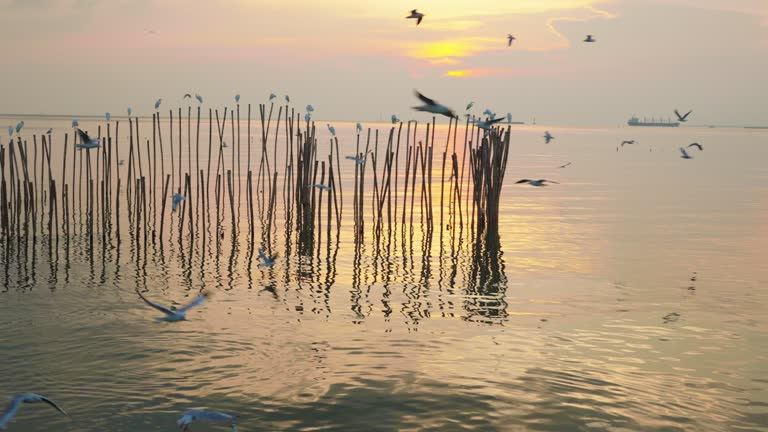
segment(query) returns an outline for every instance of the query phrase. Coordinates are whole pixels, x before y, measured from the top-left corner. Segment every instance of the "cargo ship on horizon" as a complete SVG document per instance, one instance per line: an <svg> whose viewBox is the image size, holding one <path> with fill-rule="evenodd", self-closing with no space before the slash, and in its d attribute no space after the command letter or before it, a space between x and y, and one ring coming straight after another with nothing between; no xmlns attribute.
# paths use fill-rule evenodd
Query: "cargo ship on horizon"
<svg viewBox="0 0 768 432"><path fill-rule="evenodd" d="M630 126L636 126L659 127L679 127L680 123L669 120L670 119L656 121L656 119L651 118L650 121L644 117L642 121L636 116L632 116L627 123Z"/></svg>

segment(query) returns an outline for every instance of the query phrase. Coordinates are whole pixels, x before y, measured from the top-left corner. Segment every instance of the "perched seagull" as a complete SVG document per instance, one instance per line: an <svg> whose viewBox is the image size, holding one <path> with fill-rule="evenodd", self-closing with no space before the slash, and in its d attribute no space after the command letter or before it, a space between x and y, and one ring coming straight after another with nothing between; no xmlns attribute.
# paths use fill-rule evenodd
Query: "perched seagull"
<svg viewBox="0 0 768 432"><path fill-rule="evenodd" d="M685 122L687 121L687 117L692 113L692 110L689 110L685 115L681 115L678 111L679 110L675 109L674 112L680 122Z"/></svg>
<svg viewBox="0 0 768 432"><path fill-rule="evenodd" d="M332 188L328 185L320 184L314 184L313 186L323 191L330 191L331 189Z"/></svg>
<svg viewBox="0 0 768 432"><path fill-rule="evenodd" d="M188 410L182 414L182 417L176 422L182 432L186 432L190 430L190 425L196 421L200 422L226 424L231 425L231 432L238 432L235 423L236 416L214 411L202 410Z"/></svg>
<svg viewBox="0 0 768 432"><path fill-rule="evenodd" d="M106 121L109 122L111 119L111 113L107 112L105 114Z"/></svg>
<svg viewBox="0 0 768 432"><path fill-rule="evenodd" d="M81 142L80 144L75 145L75 149L87 149L98 148L100 147L100 143L99 139L93 139L89 137L90 136L81 130L82 129L77 128L76 130Z"/></svg>
<svg viewBox="0 0 768 432"><path fill-rule="evenodd" d="M204 103L203 102L203 97L200 95L196 93L195 96L195 97L199 103L200 104Z"/></svg>
<svg viewBox="0 0 768 432"><path fill-rule="evenodd" d="M476 126L481 129L488 131L492 128L494 124L499 122L503 120L503 118L495 118L497 119L492 119L484 121L476 121Z"/></svg>
<svg viewBox="0 0 768 432"><path fill-rule="evenodd" d="M346 159L354 161L356 164L361 165L365 162L365 158L362 158L354 156L345 156Z"/></svg>
<svg viewBox="0 0 768 432"><path fill-rule="evenodd" d="M358 133L362 132L363 128L361 123L359 122L357 122L356 125L356 130Z"/></svg>
<svg viewBox="0 0 768 432"><path fill-rule="evenodd" d="M49 128L46 133L48 135L52 134L52 130L53 132L52 128Z"/></svg>
<svg viewBox="0 0 768 432"><path fill-rule="evenodd" d="M555 139L555 137L551 135L549 131L546 131L544 136L542 137L545 139L545 143L548 144L552 141L551 140Z"/></svg>
<svg viewBox="0 0 768 432"><path fill-rule="evenodd" d="M235 94L235 99L236 103L239 103L240 99L240 95L238 93L236 96Z"/></svg>
<svg viewBox="0 0 768 432"><path fill-rule="evenodd" d="M159 109L159 108L161 104L163 99L161 98L159 99L155 102L155 106L154 104L156 110Z"/></svg>
<svg viewBox="0 0 768 432"><path fill-rule="evenodd" d="M509 33L507 37L508 41L508 47L512 45L513 41L517 39L512 35L510 34Z"/></svg>
<svg viewBox="0 0 768 432"><path fill-rule="evenodd" d="M685 149L681 147L680 146L680 151L682 155L681 154L681 158L686 159L692 159L693 157L689 155Z"/></svg>
<svg viewBox="0 0 768 432"><path fill-rule="evenodd" d="M21 122L17 123L15 130L16 130L16 133L19 133L23 128L25 124L24 121L19 121Z"/></svg>
<svg viewBox="0 0 768 432"><path fill-rule="evenodd" d="M275 264L275 260L278 256L279 255L275 254L271 257L267 256L262 247L259 250L259 258L263 261L257 266L262 267L271 267Z"/></svg>
<svg viewBox="0 0 768 432"><path fill-rule="evenodd" d="M211 295L206 291L202 292L195 300L183 307L175 310L162 306L152 302L145 297L137 290L136 292L142 300L150 306L164 313L166 316L161 318L157 318L158 321L174 322L186 320L186 313L192 308L202 303L202 302Z"/></svg>
<svg viewBox="0 0 768 432"><path fill-rule="evenodd" d="M189 93L185 93L183 97L183 99L187 99L187 98L191 99L192 95Z"/></svg>
<svg viewBox="0 0 768 432"><path fill-rule="evenodd" d="M415 9L411 11L409 16L405 17L407 19L415 19L417 20L416 25L418 26L421 22L424 16L424 14L417 11L417 9Z"/></svg>
<svg viewBox="0 0 768 432"><path fill-rule="evenodd" d="M288 103L290 103L290 97L287 95L285 95L285 101Z"/></svg>
<svg viewBox="0 0 768 432"><path fill-rule="evenodd" d="M518 181L517 180L516 184L521 184L526 183L532 186L540 187L543 186L548 186L544 183L549 183L560 184L557 182L543 179L535 180L523 179Z"/></svg>
<svg viewBox="0 0 768 432"><path fill-rule="evenodd" d="M457 117L452 110L443 105L439 104L435 101L425 96L419 92L415 90L416 95L425 105L414 107L412 107L414 110L428 112L435 114L439 114L451 118Z"/></svg>
<svg viewBox="0 0 768 432"><path fill-rule="evenodd" d="M172 212L176 211L179 204L186 199L184 196L178 193L174 193L172 196Z"/></svg>
<svg viewBox="0 0 768 432"><path fill-rule="evenodd" d="M558 167L559 168L565 168L573 164L571 163L573 162L569 162L565 164Z"/></svg>
<svg viewBox="0 0 768 432"><path fill-rule="evenodd" d="M512 122L512 117L511 113L507 113L506 119L507 117L507 122L510 123Z"/></svg>
<svg viewBox="0 0 768 432"><path fill-rule="evenodd" d="M311 116L310 113L305 113L305 114L304 118L306 122L308 122L311 120Z"/></svg>
<svg viewBox="0 0 768 432"><path fill-rule="evenodd" d="M391 118L391 122L394 124L398 123L401 120L394 114L392 114Z"/></svg>
<svg viewBox="0 0 768 432"><path fill-rule="evenodd" d="M593 38L593 35L587 35L583 42L589 43L593 43L597 41Z"/></svg>
<svg viewBox="0 0 768 432"><path fill-rule="evenodd" d="M79 123L77 119L73 119L72 122L72 127L78 127L79 125Z"/></svg>
<svg viewBox="0 0 768 432"><path fill-rule="evenodd" d="M128 106L127 111L128 116L131 116L132 114L132 109L133 108L129 107Z"/></svg>
<svg viewBox="0 0 768 432"><path fill-rule="evenodd" d="M332 136L336 137L336 132L334 127L329 124L327 124L327 127Z"/></svg>
<svg viewBox="0 0 768 432"><path fill-rule="evenodd" d="M310 104L309 103L306 107L306 111L311 113L312 111L313 113L314 109L312 105Z"/></svg>
<svg viewBox="0 0 768 432"><path fill-rule="evenodd" d="M10 421L11 421L18 411L23 403L36 403L43 402L51 406L63 414L69 415L53 401L43 396L33 393L22 393L14 396L9 406L0 418L0 430L5 430Z"/></svg>
<svg viewBox="0 0 768 432"><path fill-rule="evenodd" d="M274 100L277 96L273 93L271 93L269 97L269 101L270 101Z"/></svg>
<svg viewBox="0 0 768 432"><path fill-rule="evenodd" d="M632 145L636 143L636 141L634 140L623 140L621 144L622 147L626 144Z"/></svg>
<svg viewBox="0 0 768 432"><path fill-rule="evenodd" d="M474 103L474 101L470 101L466 106L466 109L464 110L468 111L473 107Z"/></svg>
<svg viewBox="0 0 768 432"><path fill-rule="evenodd" d="M687 146L688 148L692 147L696 147L701 151L703 151L703 147L698 143L692 143Z"/></svg>
<svg viewBox="0 0 768 432"><path fill-rule="evenodd" d="M119 166L123 166L125 162L125 161L121 159L122 160L119 160L118 164Z"/></svg>
<svg viewBox="0 0 768 432"><path fill-rule="evenodd" d="M13 126L8 126L8 130L9 136L12 136L14 132L14 130Z"/></svg>

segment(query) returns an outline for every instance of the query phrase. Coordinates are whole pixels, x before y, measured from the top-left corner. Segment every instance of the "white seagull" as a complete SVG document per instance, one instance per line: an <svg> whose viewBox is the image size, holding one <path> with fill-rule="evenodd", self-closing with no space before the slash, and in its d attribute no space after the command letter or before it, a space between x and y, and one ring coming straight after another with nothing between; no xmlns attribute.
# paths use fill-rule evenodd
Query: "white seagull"
<svg viewBox="0 0 768 432"><path fill-rule="evenodd" d="M465 110L468 111L473 107L474 103L474 101L470 101L466 106Z"/></svg>
<svg viewBox="0 0 768 432"><path fill-rule="evenodd" d="M79 125L79 123L77 119L73 119L72 122L72 127L78 127Z"/></svg>
<svg viewBox="0 0 768 432"><path fill-rule="evenodd" d="M362 158L354 156L345 156L346 159L354 161L356 164L361 165L365 162L365 158Z"/></svg>
<svg viewBox="0 0 768 432"><path fill-rule="evenodd" d="M175 310L162 306L152 302L145 297L137 290L136 292L142 300L150 306L164 313L166 316L156 319L159 321L173 322L184 321L186 320L186 313L192 308L200 304L211 295L206 291L203 291L195 300L183 307Z"/></svg>
<svg viewBox="0 0 768 432"><path fill-rule="evenodd" d="M127 111L128 116L131 116L132 114L132 109L133 108L129 107L128 106Z"/></svg>
<svg viewBox="0 0 768 432"><path fill-rule="evenodd" d="M235 99L236 103L239 103L240 99L240 95L238 93L236 96L235 94Z"/></svg>
<svg viewBox="0 0 768 432"><path fill-rule="evenodd" d="M154 104L156 110L159 109L159 108L161 104L163 99L161 98L159 99L155 102L155 106Z"/></svg>
<svg viewBox="0 0 768 432"><path fill-rule="evenodd" d="M276 254L272 255L271 257L266 255L262 247L259 250L259 258L263 261L257 266L262 267L271 267L275 264L275 259L279 256Z"/></svg>
<svg viewBox="0 0 768 432"><path fill-rule="evenodd" d="M196 93L195 96L195 97L199 103L200 104L204 103L203 102L203 97L200 95Z"/></svg>
<svg viewBox="0 0 768 432"><path fill-rule="evenodd" d="M415 10L411 10L410 15L404 18L409 19L416 19L416 25L418 26L421 22L424 16L424 14L417 11L417 9L413 9Z"/></svg>
<svg viewBox="0 0 768 432"><path fill-rule="evenodd" d="M231 425L231 432L237 432L237 428L235 422L236 416L214 411L202 410L188 410L182 414L182 417L176 422L182 432L186 432L190 430L190 425L196 421L200 422L226 424Z"/></svg>
<svg viewBox="0 0 768 432"><path fill-rule="evenodd" d="M110 112L106 112L105 115L106 120L108 123L111 119L111 114Z"/></svg>
<svg viewBox="0 0 768 432"><path fill-rule="evenodd" d="M680 146L681 158L686 159L692 159L693 157L689 155L685 149L681 147Z"/></svg>
<svg viewBox="0 0 768 432"><path fill-rule="evenodd" d="M25 124L24 121L20 121L16 126L15 131L16 129L16 133L19 133L23 128Z"/></svg>
<svg viewBox="0 0 768 432"><path fill-rule="evenodd" d="M311 113L312 111L313 113L314 109L312 105L310 104L309 103L306 107L306 111Z"/></svg>
<svg viewBox="0 0 768 432"><path fill-rule="evenodd" d="M394 124L398 123L401 120L394 114L392 114L391 118L391 122Z"/></svg>
<svg viewBox="0 0 768 432"><path fill-rule="evenodd" d="M508 47L512 45L513 41L517 39L512 35L510 34L509 33L507 37L508 41Z"/></svg>
<svg viewBox="0 0 768 432"><path fill-rule="evenodd" d="M274 100L277 96L273 93L270 93L269 97L269 101L270 101Z"/></svg>
<svg viewBox="0 0 768 432"><path fill-rule="evenodd" d="M77 127L76 131L80 139L81 143L74 146L77 149L91 149L100 147L100 143L99 139L93 139L87 134L80 129Z"/></svg>
<svg viewBox="0 0 768 432"><path fill-rule="evenodd" d="M457 117L452 110L443 105L439 104L435 101L425 96L418 91L414 90L415 94L425 105L420 106L412 107L414 110L428 112L435 114L439 114L451 118Z"/></svg>
<svg viewBox="0 0 768 432"><path fill-rule="evenodd" d="M336 137L336 132L334 127L329 124L327 124L327 127L332 136Z"/></svg>
<svg viewBox="0 0 768 432"><path fill-rule="evenodd" d="M184 196L178 193L174 193L172 196L172 211L174 212L176 211L179 204L186 199Z"/></svg>
<svg viewBox="0 0 768 432"><path fill-rule="evenodd" d="M593 38L593 35L587 35L583 42L589 43L593 43L597 41Z"/></svg>
<svg viewBox="0 0 768 432"><path fill-rule="evenodd" d="M43 396L33 393L23 393L14 396L9 406L0 418L0 430L5 430L10 421L11 421L18 411L23 403L37 403L42 402L51 406L63 414L69 415L53 401Z"/></svg>
<svg viewBox="0 0 768 432"><path fill-rule="evenodd" d="M555 139L555 137L551 135L549 131L546 131L544 136L542 137L545 139L545 143L548 144L552 141L551 140Z"/></svg>
<svg viewBox="0 0 768 432"><path fill-rule="evenodd" d="M308 187L310 187L314 186L314 187L319 189L323 191L330 191L331 189L332 188L328 185L320 184L315 184Z"/></svg>
<svg viewBox="0 0 768 432"><path fill-rule="evenodd" d="M507 113L507 122L510 123L512 122L512 117L511 113Z"/></svg>
<svg viewBox="0 0 768 432"><path fill-rule="evenodd" d="M358 133L362 132L363 128L361 123L359 122L357 122L356 125L356 130Z"/></svg>
<svg viewBox="0 0 768 432"><path fill-rule="evenodd" d="M503 118L495 118L497 119L492 119L484 121L480 120L476 121L475 123L478 128L488 131L492 128L494 124L499 122L503 120Z"/></svg>
<svg viewBox="0 0 768 432"><path fill-rule="evenodd" d="M304 118L306 122L308 122L311 120L311 116L310 113L305 113L305 114Z"/></svg>
<svg viewBox="0 0 768 432"><path fill-rule="evenodd" d="M544 183L551 183L558 184L560 183L544 179L534 180L526 179L522 179L518 181L517 180L516 184L521 184L526 183L532 186L540 187L543 186L548 186Z"/></svg>
<svg viewBox="0 0 768 432"><path fill-rule="evenodd" d="M687 122L687 118L692 112L692 110L689 110L685 115L681 115L677 109L675 109L674 112L680 122Z"/></svg>

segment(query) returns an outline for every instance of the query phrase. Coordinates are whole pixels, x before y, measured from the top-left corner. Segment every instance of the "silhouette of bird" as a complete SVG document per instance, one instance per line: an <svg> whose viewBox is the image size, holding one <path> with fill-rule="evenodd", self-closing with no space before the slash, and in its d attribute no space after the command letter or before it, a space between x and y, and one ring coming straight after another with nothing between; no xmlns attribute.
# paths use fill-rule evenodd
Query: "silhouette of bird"
<svg viewBox="0 0 768 432"><path fill-rule="evenodd" d="M186 313L192 308L199 305L211 295L206 291L202 292L195 300L179 309L174 310L152 302L142 295L142 293L137 290L136 292L145 303L165 314L165 316L157 319L159 321L173 322L184 321L186 320Z"/></svg>
<svg viewBox="0 0 768 432"><path fill-rule="evenodd" d="M411 10L410 15L404 18L409 19L416 19L416 25L418 26L421 22L424 16L424 14L417 11L417 9L413 9L415 10Z"/></svg>
<svg viewBox="0 0 768 432"><path fill-rule="evenodd" d="M46 397L33 393L22 393L14 396L8 407L0 418L0 430L5 430L10 421L13 419L23 403L38 403L42 402L51 406L63 414L68 415L66 411L61 408L54 402Z"/></svg>
<svg viewBox="0 0 768 432"><path fill-rule="evenodd" d="M623 140L621 144L622 147L626 144L632 145L636 143L636 141L634 140Z"/></svg>
<svg viewBox="0 0 768 432"><path fill-rule="evenodd" d="M685 149L681 147L680 146L681 158L686 159L692 159L693 157L689 155Z"/></svg>
<svg viewBox="0 0 768 432"><path fill-rule="evenodd" d="M122 160L119 160L118 164L119 166L123 166L125 162L125 161L121 159Z"/></svg>
<svg viewBox="0 0 768 432"><path fill-rule="evenodd" d="M677 109L675 109L674 112L680 122L687 122L688 115L689 116L692 112L692 110L689 110L685 115L681 115Z"/></svg>
<svg viewBox="0 0 768 432"><path fill-rule="evenodd" d="M425 96L418 91L414 90L416 96L425 104L421 106L412 107L414 110L428 112L435 114L439 114L451 118L457 117L452 110L443 105L439 104L435 101Z"/></svg>
<svg viewBox="0 0 768 432"><path fill-rule="evenodd" d="M236 432L237 429L235 424L236 416L214 411L202 410L188 410L182 414L182 417L176 422L182 432L188 432L191 424L194 422L199 422L225 424L231 425L232 432Z"/></svg>
<svg viewBox="0 0 768 432"><path fill-rule="evenodd" d="M593 35L587 35L583 42L589 43L593 43L597 41L593 38Z"/></svg>
<svg viewBox="0 0 768 432"><path fill-rule="evenodd" d="M552 141L551 140L555 139L555 137L551 135L549 131L546 131L544 136L542 137L545 139L545 143L548 144Z"/></svg>
<svg viewBox="0 0 768 432"><path fill-rule="evenodd" d="M559 168L565 168L573 164L571 163L573 162L569 162L565 164L558 167Z"/></svg>
<svg viewBox="0 0 768 432"><path fill-rule="evenodd" d="M82 129L77 128L76 131L80 139L80 144L75 145L75 149L87 149L98 148L100 147L100 143L99 139L92 139L88 134L81 130Z"/></svg>
<svg viewBox="0 0 768 432"><path fill-rule="evenodd" d="M691 147L696 147L701 151L703 151L703 147L698 143L695 142L695 143L690 144L686 147L690 148Z"/></svg>
<svg viewBox="0 0 768 432"><path fill-rule="evenodd" d="M508 41L508 46L509 48L512 44L515 39L516 41L516 39L513 35L509 34L508 35L507 37Z"/></svg>
<svg viewBox="0 0 768 432"><path fill-rule="evenodd" d="M174 193L172 196L172 212L176 211L179 204L186 199L184 196L179 193Z"/></svg>
<svg viewBox="0 0 768 432"><path fill-rule="evenodd" d="M546 183L550 183L559 184L558 182L542 179L536 180L522 179L518 181L517 180L516 184L521 184L526 183L532 186L540 187L543 186L547 186Z"/></svg>
<svg viewBox="0 0 768 432"><path fill-rule="evenodd" d="M191 99L192 97L193 96L189 93L185 93L183 97L183 99L187 99L187 98Z"/></svg>

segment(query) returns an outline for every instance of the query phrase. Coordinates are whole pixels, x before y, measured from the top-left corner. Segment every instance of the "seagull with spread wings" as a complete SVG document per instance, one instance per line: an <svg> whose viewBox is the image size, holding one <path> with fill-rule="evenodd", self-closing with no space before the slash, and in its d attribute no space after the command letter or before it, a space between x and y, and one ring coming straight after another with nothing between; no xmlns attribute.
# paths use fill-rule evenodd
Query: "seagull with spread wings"
<svg viewBox="0 0 768 432"><path fill-rule="evenodd" d="M411 10L410 15L404 18L409 19L417 19L416 23L417 27L422 21L424 16L424 14L417 11L417 9L413 9L415 10Z"/></svg>
<svg viewBox="0 0 768 432"><path fill-rule="evenodd" d="M165 314L165 316L157 319L159 321L173 322L184 321L186 320L186 313L192 308L199 305L211 295L207 291L203 291L195 300L185 306L174 310L152 302L145 297L137 290L136 292L143 301L148 305Z"/></svg>
<svg viewBox="0 0 768 432"><path fill-rule="evenodd" d="M5 430L10 421L13 419L23 403L45 403L51 406L63 414L69 415L53 401L43 396L33 393L23 393L15 396L14 397L8 407L0 418L0 430Z"/></svg>
<svg viewBox="0 0 768 432"><path fill-rule="evenodd" d="M457 117L452 110L445 106L425 96L418 91L414 90L415 94L424 104L424 105L413 107L414 110L428 112L445 116L451 118Z"/></svg>

